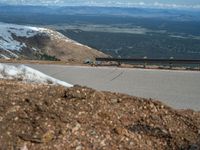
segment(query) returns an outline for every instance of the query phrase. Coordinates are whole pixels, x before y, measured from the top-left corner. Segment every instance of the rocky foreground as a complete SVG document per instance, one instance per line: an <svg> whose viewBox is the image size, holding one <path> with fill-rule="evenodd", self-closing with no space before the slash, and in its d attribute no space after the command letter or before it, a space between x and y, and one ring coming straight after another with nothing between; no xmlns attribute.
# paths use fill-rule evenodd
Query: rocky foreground
<svg viewBox="0 0 200 150"><path fill-rule="evenodd" d="M84 87L76 86L73 88L66 89L62 87L37 84L27 84L17 81L0 80L0 149L42 150L49 149L74 149L78 150L85 149L109 149L113 150L120 149L170 149L187 149L196 150L200 149L200 112L196 112L189 110L185 111L175 110L159 102L125 95L107 92L100 92Z"/></svg>

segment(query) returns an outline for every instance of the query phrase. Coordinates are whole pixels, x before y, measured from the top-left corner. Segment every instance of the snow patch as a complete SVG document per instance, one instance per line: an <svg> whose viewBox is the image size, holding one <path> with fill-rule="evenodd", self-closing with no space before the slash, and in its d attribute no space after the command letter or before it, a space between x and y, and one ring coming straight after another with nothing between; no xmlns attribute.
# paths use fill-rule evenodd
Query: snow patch
<svg viewBox="0 0 200 150"><path fill-rule="evenodd" d="M61 85L67 87L71 87L74 86L70 84L60 80L56 79L45 74L41 72L31 68L24 65L20 65L18 66L2 64L0 62L0 79L17 79L28 82L39 83L49 84L56 85Z"/></svg>
<svg viewBox="0 0 200 150"><path fill-rule="evenodd" d="M27 26L13 24L9 24L0 22L0 48L4 50L8 50L17 51L23 50L21 49L28 46L26 44L15 39L14 37L19 37L30 38L36 35L40 34L45 33L47 29L43 28Z"/></svg>
<svg viewBox="0 0 200 150"><path fill-rule="evenodd" d="M12 58L18 58L18 55L17 55L9 50L4 50L7 51Z"/></svg>
<svg viewBox="0 0 200 150"><path fill-rule="evenodd" d="M2 58L7 60L11 59L5 55L1 54L0 53L0 58Z"/></svg>
<svg viewBox="0 0 200 150"><path fill-rule="evenodd" d="M15 50L19 51L20 50L24 47L26 47L26 44L18 41L14 39L14 36L19 37L24 37L28 38L33 36L37 34L38 30L37 28L25 26L9 24L4 23L0 23L0 48L6 50Z"/></svg>

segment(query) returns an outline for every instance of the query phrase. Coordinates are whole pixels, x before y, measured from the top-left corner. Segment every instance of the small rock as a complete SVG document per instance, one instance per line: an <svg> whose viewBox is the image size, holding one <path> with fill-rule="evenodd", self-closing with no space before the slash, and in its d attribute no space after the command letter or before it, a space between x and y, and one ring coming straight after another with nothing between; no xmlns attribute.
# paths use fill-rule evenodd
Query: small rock
<svg viewBox="0 0 200 150"><path fill-rule="evenodd" d="M23 146L23 147L20 148L20 150L28 150L27 146L26 145L25 143Z"/></svg>
<svg viewBox="0 0 200 150"><path fill-rule="evenodd" d="M154 104L152 102L150 105L150 108L154 108Z"/></svg>
<svg viewBox="0 0 200 150"><path fill-rule="evenodd" d="M72 133L73 133L79 130L81 126L78 122L75 127L72 129Z"/></svg>
<svg viewBox="0 0 200 150"><path fill-rule="evenodd" d="M82 146L80 145L76 147L76 150L82 150Z"/></svg>
<svg viewBox="0 0 200 150"><path fill-rule="evenodd" d="M91 130L90 135L96 135L96 131L92 131Z"/></svg>
<svg viewBox="0 0 200 150"><path fill-rule="evenodd" d="M156 121L160 121L160 117L156 115L151 115L151 118Z"/></svg>
<svg viewBox="0 0 200 150"><path fill-rule="evenodd" d="M199 128L198 133L200 136L200 130Z"/></svg>
<svg viewBox="0 0 200 150"><path fill-rule="evenodd" d="M20 118L17 117L15 117L14 120L16 121Z"/></svg>
<svg viewBox="0 0 200 150"><path fill-rule="evenodd" d="M194 144L192 144L189 148L189 150L199 150L200 148L198 145Z"/></svg>
<svg viewBox="0 0 200 150"><path fill-rule="evenodd" d="M53 131L49 131L45 133L42 137L42 141L45 143L50 142L52 139L53 141L54 136L54 132Z"/></svg>
<svg viewBox="0 0 200 150"><path fill-rule="evenodd" d="M105 143L105 139L103 140L102 140L100 144L102 147L106 145Z"/></svg>
<svg viewBox="0 0 200 150"><path fill-rule="evenodd" d="M130 145L133 146L134 144L134 142L130 142Z"/></svg>
<svg viewBox="0 0 200 150"><path fill-rule="evenodd" d="M139 133L138 137L140 141L142 138L142 137Z"/></svg>
<svg viewBox="0 0 200 150"><path fill-rule="evenodd" d="M111 99L112 104L113 103L117 103L119 101L116 99Z"/></svg>
<svg viewBox="0 0 200 150"><path fill-rule="evenodd" d="M122 135L123 133L123 128L119 127L115 127L117 128L114 128L114 132L117 134Z"/></svg>

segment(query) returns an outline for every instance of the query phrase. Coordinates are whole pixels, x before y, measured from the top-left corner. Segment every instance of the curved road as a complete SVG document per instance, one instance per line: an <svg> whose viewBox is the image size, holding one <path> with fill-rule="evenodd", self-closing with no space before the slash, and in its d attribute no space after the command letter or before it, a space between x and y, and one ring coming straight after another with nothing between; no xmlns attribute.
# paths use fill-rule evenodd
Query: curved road
<svg viewBox="0 0 200 150"><path fill-rule="evenodd" d="M86 86L94 88L98 90L117 92L124 93L135 96L157 99L172 107L180 109L192 109L200 111L200 72L196 71L179 71L157 70L152 70L136 69L126 68L104 67L90 67L72 66L50 65L41 65L29 64L29 66L58 79L65 81L72 84L77 84Z"/></svg>

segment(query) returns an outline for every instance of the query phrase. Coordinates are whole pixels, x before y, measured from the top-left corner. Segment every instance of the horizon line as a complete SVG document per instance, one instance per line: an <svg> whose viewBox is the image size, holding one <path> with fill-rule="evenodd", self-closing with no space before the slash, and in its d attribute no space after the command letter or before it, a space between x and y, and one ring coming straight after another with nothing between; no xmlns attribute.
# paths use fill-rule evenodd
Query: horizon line
<svg viewBox="0 0 200 150"><path fill-rule="evenodd" d="M46 7L91 7L108 8L135 8L152 9L166 9L170 10L168 9L175 10L200 10L200 5L194 6L196 7L191 6L179 7L178 6L174 7L165 7L150 5L132 5L122 6L124 5L120 6L114 5L115 6L105 5L83 5L79 4L81 5L73 4L75 5L63 4L59 4L55 5L51 4L14 4L0 3L0 6L33 6L37 7L38 6L43 7L41 6Z"/></svg>

